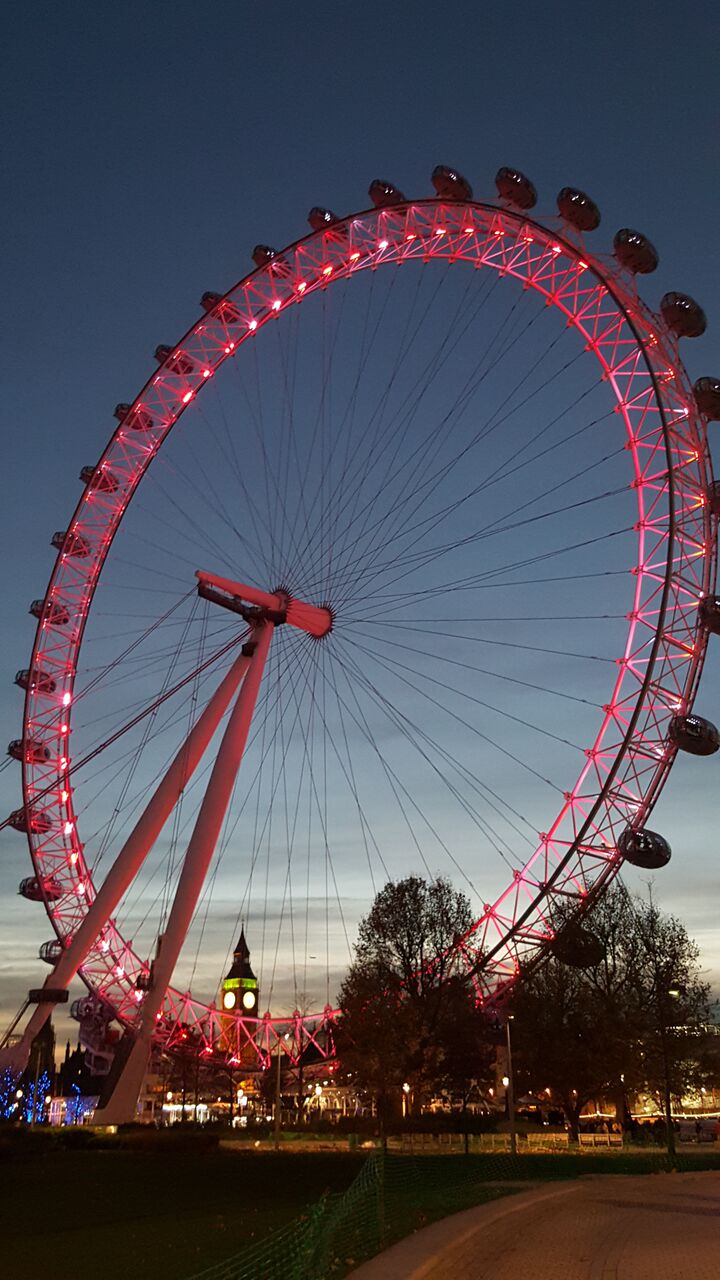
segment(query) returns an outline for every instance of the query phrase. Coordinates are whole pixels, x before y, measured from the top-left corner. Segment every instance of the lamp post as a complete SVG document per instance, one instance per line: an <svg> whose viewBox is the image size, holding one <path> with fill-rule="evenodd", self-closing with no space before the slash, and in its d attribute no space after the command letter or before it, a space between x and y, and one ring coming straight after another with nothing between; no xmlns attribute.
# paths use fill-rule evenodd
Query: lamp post
<svg viewBox="0 0 720 1280"><path fill-rule="evenodd" d="M281 1062L284 1051L281 1042L278 1040L277 1049L277 1065L276 1086L274 1116L274 1146L275 1152L279 1150L280 1142L281 1120ZM290 1038L289 1033L286 1033L284 1037L286 1041Z"/></svg>
<svg viewBox="0 0 720 1280"><path fill-rule="evenodd" d="M514 1019L513 1015L509 1014L506 1020L506 1044L508 1069L507 1080L507 1093L508 1111L510 1126L510 1149L513 1156L517 1155L517 1138L515 1121L514 1098L514 1087L511 1034L511 1023Z"/></svg>
<svg viewBox="0 0 720 1280"><path fill-rule="evenodd" d="M669 1156L674 1159L676 1152L675 1135L673 1127L669 1052L668 1047L669 1015L671 1007L668 1002L678 1001L682 993L681 988L671 977L667 966L663 966L659 974L656 989L659 1033L661 1046L664 1082L664 1103L667 1151Z"/></svg>

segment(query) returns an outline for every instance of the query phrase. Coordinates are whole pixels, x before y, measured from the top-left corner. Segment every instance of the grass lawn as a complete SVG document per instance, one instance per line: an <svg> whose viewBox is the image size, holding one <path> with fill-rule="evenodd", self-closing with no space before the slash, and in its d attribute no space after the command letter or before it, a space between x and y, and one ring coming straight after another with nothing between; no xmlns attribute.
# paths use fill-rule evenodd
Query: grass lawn
<svg viewBox="0 0 720 1280"><path fill-rule="evenodd" d="M237 1153L220 1150L174 1152L167 1147L158 1151L48 1149L25 1155L17 1148L0 1156L3 1189L0 1206L3 1263L0 1272L17 1280L38 1280L47 1275L56 1280L75 1280L78 1276L101 1274L104 1280L181 1280L222 1260L289 1221L328 1190L342 1191L355 1179L364 1161L364 1156L319 1153L305 1156Z"/></svg>

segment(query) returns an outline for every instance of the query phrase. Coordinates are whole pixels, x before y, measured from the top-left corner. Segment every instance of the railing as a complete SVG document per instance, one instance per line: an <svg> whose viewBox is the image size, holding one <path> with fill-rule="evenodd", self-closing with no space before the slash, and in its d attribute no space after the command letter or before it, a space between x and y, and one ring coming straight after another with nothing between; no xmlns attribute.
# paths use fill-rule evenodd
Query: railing
<svg viewBox="0 0 720 1280"><path fill-rule="evenodd" d="M623 1144L623 1137L622 1133L581 1133L579 1136L579 1144L581 1148L607 1148L611 1147L622 1148Z"/></svg>

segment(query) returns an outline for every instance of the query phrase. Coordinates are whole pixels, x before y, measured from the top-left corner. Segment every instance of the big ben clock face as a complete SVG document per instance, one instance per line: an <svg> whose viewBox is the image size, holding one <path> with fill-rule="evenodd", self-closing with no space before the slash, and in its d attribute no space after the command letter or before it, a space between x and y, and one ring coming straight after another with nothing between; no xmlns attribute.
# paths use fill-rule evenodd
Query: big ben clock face
<svg viewBox="0 0 720 1280"><path fill-rule="evenodd" d="M248 1012L255 1008L257 999L255 991L247 990L243 995L242 1002L244 1007Z"/></svg>
<svg viewBox="0 0 720 1280"><path fill-rule="evenodd" d="M222 999L223 1009L230 1010L234 1008L236 1003L236 993L232 990L228 990L223 993Z"/></svg>

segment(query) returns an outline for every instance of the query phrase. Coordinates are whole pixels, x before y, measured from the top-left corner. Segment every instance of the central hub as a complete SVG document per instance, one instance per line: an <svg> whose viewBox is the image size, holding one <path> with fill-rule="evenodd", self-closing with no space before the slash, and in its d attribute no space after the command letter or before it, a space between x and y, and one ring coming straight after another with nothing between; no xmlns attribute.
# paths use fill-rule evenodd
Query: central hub
<svg viewBox="0 0 720 1280"><path fill-rule="evenodd" d="M239 614L249 623L267 621L277 625L286 623L320 640L331 631L333 624L333 613L329 607L315 605L299 600L284 590L278 590L272 593L264 592L254 587L202 571L196 571L199 595Z"/></svg>

